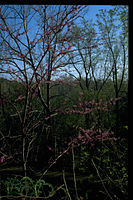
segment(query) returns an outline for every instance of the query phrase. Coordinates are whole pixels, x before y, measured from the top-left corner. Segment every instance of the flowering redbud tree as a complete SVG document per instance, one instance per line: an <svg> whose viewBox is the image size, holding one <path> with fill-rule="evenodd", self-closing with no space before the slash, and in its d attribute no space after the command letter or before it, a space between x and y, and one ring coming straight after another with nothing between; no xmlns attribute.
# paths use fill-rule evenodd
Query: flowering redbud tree
<svg viewBox="0 0 133 200"><path fill-rule="evenodd" d="M79 98L76 104L71 107L68 108L67 101L63 102L62 108L56 110L59 116L70 116L71 118L75 116L76 114L77 118L85 117L83 118L85 119L88 114L90 115L90 120L88 125L86 127L86 120L83 120L85 122L80 125L76 120L76 123L70 128L74 128L75 134L70 138L68 143L66 143L66 148L62 149L62 151L61 152L57 154L55 158L53 157L49 163L49 165L47 169L43 171L42 177L52 166L56 164L58 160L66 154L68 154L72 151L70 151L73 147L77 148L82 147L86 147L91 150L95 147L96 144L100 143L104 144L107 141L115 141L119 139L120 138L116 138L114 132L110 129L112 128L105 125L111 120L107 117L116 103L119 99L113 99L113 98L107 101L103 101L102 99L96 102L95 100L89 101L84 101L83 98L83 93L80 93ZM49 148L50 152L55 150L50 147ZM104 116L105 116L109 119L104 120ZM65 144L65 141L62 142ZM85 128L88 127L90 128Z"/></svg>
<svg viewBox="0 0 133 200"><path fill-rule="evenodd" d="M83 116L90 115L95 123L87 125L87 120L85 125L77 126L75 123L75 134L76 134L68 144L67 148L60 152L56 158L52 158L52 162L49 160L50 165L48 169L55 164L58 159L69 151L73 144L79 146L89 144L93 146L96 141L112 140L116 139L112 135L113 133L106 128L101 126L100 121L100 112L108 112L108 103L97 102L91 101L82 102L82 94L79 98L77 105L73 105L72 108L57 109L51 110L50 101L50 90L52 86L52 81L55 76L60 77L59 71L67 71L63 64L68 53L75 51L70 42L69 33L71 32L74 22L82 13L86 6L48 6L44 5L34 6L7 6L5 5L0 7L0 36L2 41L1 44L1 54L0 63L1 61L0 73L7 76L12 82L16 81L18 86L15 90L24 91L14 94L14 99L0 91L0 98L3 117L7 124L11 123L5 134L1 132L2 138L2 143L0 163L3 165L9 161L14 161L17 156L20 157L22 162L24 175L26 176L30 157L36 157L32 160L35 160L38 153L39 146L45 146L45 140L50 134L51 118L57 115L63 114L72 115L81 115ZM12 127L15 120L17 124L17 129L15 133L12 130L11 125ZM52 154L53 149L48 144L47 148ZM56 83L63 84L63 81L56 79ZM47 152L42 149L41 152L46 157ZM43 92L43 87L44 83L46 87L45 94ZM8 112L9 105L12 109ZM9 138L11 144L7 143ZM10 151L7 149L13 149Z"/></svg>
<svg viewBox="0 0 133 200"><path fill-rule="evenodd" d="M0 69L0 73L12 81L17 81L24 92L19 94L13 99L5 95L0 92L1 103L3 110L3 114L7 115L7 112L4 107L8 104L8 105L12 106L10 113L8 112L8 122L13 119L18 121L19 125L19 135L12 135L11 130L4 136L2 141L7 142L6 136L10 138L13 137L18 137L21 141L19 151L10 153L6 151L6 144L1 150L1 163L6 162L6 158L14 158L14 155L21 153L20 154L22 158L24 174L26 175L28 159L33 145L38 137L39 137L36 130L42 128L42 135L45 128L48 130L49 124L49 118L54 114L50 110L50 86L53 76L56 75L56 71L63 66L62 60L68 52L72 51L72 47L69 42L68 34L72 29L74 22L80 15L87 6L73 5L74 6L63 5L40 5L36 6L32 5L0 5L0 24L1 54L0 60L1 64ZM46 94L43 95L42 84L46 84ZM41 107L41 112L36 108ZM33 106L33 101L36 105L36 107Z"/></svg>
<svg viewBox="0 0 133 200"><path fill-rule="evenodd" d="M114 133L112 132L111 127L105 127L107 120L105 120L105 123L103 119L102 119L105 114L111 111L113 104L114 106L119 99L120 98L115 99L111 98L109 101L103 102L101 98L98 102L95 102L95 100L89 101L85 101L82 99L83 93L81 93L79 98L77 104L72 106L71 108L65 108L62 110L58 110L58 112L64 115L75 115L84 116L89 115L90 117L90 121L86 122L86 119L82 127L74 125L75 129L79 132L76 140L74 139L75 142L81 142L81 144L85 144L90 143L91 147L92 146L96 143L93 143L98 140L100 141L109 140L116 140L116 138L114 137L112 137ZM88 127L89 127L89 129L85 128ZM84 125L84 129L83 127Z"/></svg>

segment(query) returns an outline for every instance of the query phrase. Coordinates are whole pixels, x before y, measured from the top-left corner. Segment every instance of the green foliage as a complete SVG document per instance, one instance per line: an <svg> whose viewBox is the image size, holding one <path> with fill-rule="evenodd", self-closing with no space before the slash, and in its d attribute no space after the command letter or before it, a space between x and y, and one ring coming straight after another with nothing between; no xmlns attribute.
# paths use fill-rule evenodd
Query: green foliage
<svg viewBox="0 0 133 200"><path fill-rule="evenodd" d="M34 181L36 180L33 180L29 177L24 177L21 179L14 177L16 178L8 178L5 180L1 180L1 187L3 192L4 190L5 195L10 196L10 195L23 196L27 195L28 196L32 196L36 197L45 196L53 195L55 194L55 190L52 184L48 183L41 179Z"/></svg>
<svg viewBox="0 0 133 200"><path fill-rule="evenodd" d="M122 126L127 130L128 130L128 126L126 125L127 126Z"/></svg>
<svg viewBox="0 0 133 200"><path fill-rule="evenodd" d="M107 143L102 145L103 146L96 145L92 150L92 152L88 149L86 147L82 147L79 160L80 160L79 170L81 174L87 174L88 176L88 180L92 182L93 183L104 183L107 190L111 192L112 194L116 194L118 199L122 199L122 195L126 200L128 197L128 172L127 167L128 169L127 162L127 141L125 140L120 140L116 141L112 141L112 146L108 141ZM95 163L97 170L98 171L93 170L95 169L91 161L91 159L93 159ZM100 174L100 178L99 180L99 176ZM102 192L101 188L100 189Z"/></svg>
<svg viewBox="0 0 133 200"><path fill-rule="evenodd" d="M16 178L7 178L7 179L3 181L1 180L2 185L1 186L5 185L4 186L4 191L6 191L7 195L11 195L20 194L21 193L20 180Z"/></svg>
<svg viewBox="0 0 133 200"><path fill-rule="evenodd" d="M54 192L54 187L51 185L53 184L47 183L43 180L38 180L35 185L35 196L38 197L39 197L40 193L42 193L43 190L45 186L47 186L51 189L50 194L53 194Z"/></svg>
<svg viewBox="0 0 133 200"><path fill-rule="evenodd" d="M27 177L23 177L20 181L20 185L21 191L20 195L23 195L21 196L29 194L31 195L34 194L34 182L31 178Z"/></svg>

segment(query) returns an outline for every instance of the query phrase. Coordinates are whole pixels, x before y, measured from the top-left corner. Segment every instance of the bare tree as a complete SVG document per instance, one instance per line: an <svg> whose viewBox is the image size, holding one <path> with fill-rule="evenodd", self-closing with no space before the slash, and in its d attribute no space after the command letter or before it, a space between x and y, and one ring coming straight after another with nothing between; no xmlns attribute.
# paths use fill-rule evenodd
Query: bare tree
<svg viewBox="0 0 133 200"><path fill-rule="evenodd" d="M126 74L128 61L127 56L128 58L128 44L127 40L128 40L127 34L128 20L128 7L126 6L122 6L118 7L113 7L115 8L108 11L104 10L100 10L100 14L97 14L98 19L97 22L99 29L104 41L104 48L107 49L108 53L108 64L112 66L111 74L110 74L113 81L114 88L115 98L119 98L120 96L121 89L125 79L126 79ZM119 128L119 101L117 101L116 104L116 132L118 132Z"/></svg>

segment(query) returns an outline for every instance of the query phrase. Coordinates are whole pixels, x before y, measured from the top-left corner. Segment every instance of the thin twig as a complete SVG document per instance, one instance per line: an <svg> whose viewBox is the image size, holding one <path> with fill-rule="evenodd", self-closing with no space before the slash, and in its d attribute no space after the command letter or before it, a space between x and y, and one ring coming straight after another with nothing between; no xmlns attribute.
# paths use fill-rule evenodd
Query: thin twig
<svg viewBox="0 0 133 200"><path fill-rule="evenodd" d="M100 179L104 189L107 194L111 200L113 200L113 199L106 188L104 183L102 179L96 166L92 158L91 160L96 170L97 174Z"/></svg>
<svg viewBox="0 0 133 200"><path fill-rule="evenodd" d="M69 192L65 178L65 173L63 169L63 179L65 186L66 190L70 200L72 200L72 199Z"/></svg>
<svg viewBox="0 0 133 200"><path fill-rule="evenodd" d="M76 195L76 199L78 200L79 199L77 189L76 177L75 170L75 164L74 151L74 144L72 144L72 156L73 170L74 184Z"/></svg>

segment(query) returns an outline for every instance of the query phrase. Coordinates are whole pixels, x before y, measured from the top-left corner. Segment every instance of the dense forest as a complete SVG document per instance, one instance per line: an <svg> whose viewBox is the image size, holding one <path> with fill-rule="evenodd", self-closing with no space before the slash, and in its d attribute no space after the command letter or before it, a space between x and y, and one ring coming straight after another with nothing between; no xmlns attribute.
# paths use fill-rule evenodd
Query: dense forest
<svg viewBox="0 0 133 200"><path fill-rule="evenodd" d="M89 11L89 6L69 5L1 5L0 10L0 128L0 199L4 200L9 199L39 199L86 200L101 199L124 200L128 199L128 158L127 154L128 148L128 53L128 6L112 6L112 9L106 10L101 9L97 15L97 22L84 18Z"/></svg>

